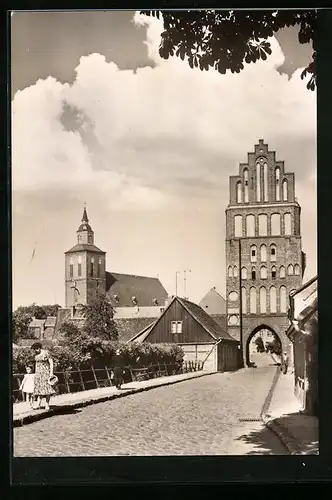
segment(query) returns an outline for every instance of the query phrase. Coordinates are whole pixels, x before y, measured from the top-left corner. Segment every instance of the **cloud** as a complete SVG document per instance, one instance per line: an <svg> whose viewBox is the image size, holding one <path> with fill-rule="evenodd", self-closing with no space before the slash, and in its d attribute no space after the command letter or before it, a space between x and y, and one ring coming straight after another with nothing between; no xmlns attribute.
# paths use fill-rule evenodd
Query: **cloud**
<svg viewBox="0 0 332 500"><path fill-rule="evenodd" d="M155 67L140 68L135 71L119 69L115 63L106 61L105 56L95 53L81 58L76 70L76 80L71 84L62 84L51 77L16 93L13 103L13 186L15 190L58 190L74 196L98 196L101 203L115 209L134 207L151 209L174 205L174 201L192 198L211 199L213 204L221 197L228 198L228 176L236 174L239 162L245 161L247 152L252 151L259 138L264 138L280 160L285 160L286 170L293 171L304 181L315 171L316 97L314 92L309 92L300 77L301 69L297 70L290 80L276 70L285 60L276 38L271 38L273 53L267 60L248 65L241 73L221 75L214 71L204 72L191 68L178 58L161 59L158 52L162 22L136 13L134 23L147 28L146 43L150 59L154 61ZM65 124L64 114L69 111L75 117L70 126Z"/></svg>

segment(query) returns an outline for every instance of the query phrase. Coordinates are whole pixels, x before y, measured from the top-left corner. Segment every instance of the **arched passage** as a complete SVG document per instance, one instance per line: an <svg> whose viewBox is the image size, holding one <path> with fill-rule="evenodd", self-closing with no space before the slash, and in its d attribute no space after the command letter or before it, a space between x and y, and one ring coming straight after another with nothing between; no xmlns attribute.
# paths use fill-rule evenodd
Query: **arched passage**
<svg viewBox="0 0 332 500"><path fill-rule="evenodd" d="M280 358L283 348L281 339L274 329L267 325L262 324L253 329L253 330L248 337L245 346L245 360L246 366L264 366L271 365L280 362ZM280 356L276 354L280 352Z"/></svg>

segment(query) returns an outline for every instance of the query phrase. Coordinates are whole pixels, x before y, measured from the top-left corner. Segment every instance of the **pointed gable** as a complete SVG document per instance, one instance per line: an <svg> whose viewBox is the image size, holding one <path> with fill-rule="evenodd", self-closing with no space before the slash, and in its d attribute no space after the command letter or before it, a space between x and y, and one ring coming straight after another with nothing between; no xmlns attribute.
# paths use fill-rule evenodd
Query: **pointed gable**
<svg viewBox="0 0 332 500"><path fill-rule="evenodd" d="M199 303L199 306L210 315L222 315L226 314L226 301L222 295L218 293L214 287L209 290L209 291L201 300Z"/></svg>

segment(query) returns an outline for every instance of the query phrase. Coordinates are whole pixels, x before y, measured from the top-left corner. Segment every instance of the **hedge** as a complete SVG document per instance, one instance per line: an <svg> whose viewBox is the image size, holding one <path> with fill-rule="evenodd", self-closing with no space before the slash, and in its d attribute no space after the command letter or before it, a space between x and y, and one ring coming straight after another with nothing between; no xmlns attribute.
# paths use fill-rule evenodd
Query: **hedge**
<svg viewBox="0 0 332 500"><path fill-rule="evenodd" d="M54 362L54 370L60 371L69 370L78 366L82 368L92 365L97 368L111 365L116 350L120 349L124 359L125 364L135 367L145 367L151 364L163 363L181 365L183 361L184 353L181 347L174 344L126 343L117 341L107 341L96 338L86 337L79 342L76 341L72 342L68 341L58 345L54 345L48 349ZM34 366L34 353L30 348L19 346L13 346L12 369L13 373L24 373L27 365Z"/></svg>

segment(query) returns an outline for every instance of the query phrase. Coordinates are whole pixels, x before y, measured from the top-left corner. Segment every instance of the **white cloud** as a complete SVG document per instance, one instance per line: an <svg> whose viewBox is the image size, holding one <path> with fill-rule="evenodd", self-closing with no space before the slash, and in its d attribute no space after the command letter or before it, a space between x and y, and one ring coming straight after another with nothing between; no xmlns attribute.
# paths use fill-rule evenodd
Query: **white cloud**
<svg viewBox="0 0 332 500"><path fill-rule="evenodd" d="M92 54L81 58L76 71L76 79L72 85L60 83L51 77L16 93L13 103L13 190L56 190L70 193L78 198L97 197L106 206L116 209L133 207L150 209L173 205L177 197L181 205L190 197L217 203L221 197L227 205L229 175L236 174L239 162L243 162L259 138L264 138L272 149L276 149L278 159L285 160L286 170L295 172L299 182L315 174L316 94L307 90L298 69L290 80L276 70L285 59L276 39L270 39L273 53L267 60L246 66L242 73L221 75L214 71L204 72L191 68L178 58L161 59L158 52L162 22L136 13L134 23L147 26L147 45L150 57L157 66L140 68L135 72L129 70L121 71L113 62L107 63L103 54ZM68 131L62 123L63 102L79 110L83 117L82 125Z"/></svg>

